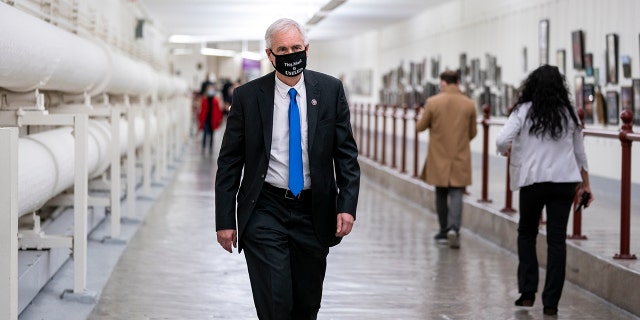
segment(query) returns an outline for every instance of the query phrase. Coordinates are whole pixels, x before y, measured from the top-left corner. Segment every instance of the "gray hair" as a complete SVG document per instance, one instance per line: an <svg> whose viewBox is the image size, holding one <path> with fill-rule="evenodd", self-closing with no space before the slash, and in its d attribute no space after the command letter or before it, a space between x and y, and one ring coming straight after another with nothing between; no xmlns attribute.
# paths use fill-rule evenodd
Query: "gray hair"
<svg viewBox="0 0 640 320"><path fill-rule="evenodd" d="M266 48L271 49L271 39L274 34L278 32L286 31L292 28L296 28L301 34L303 38L304 44L305 46L309 44L308 35L307 37L306 31L304 27L294 20L285 18L283 18L276 21L270 25L266 31L265 36Z"/></svg>

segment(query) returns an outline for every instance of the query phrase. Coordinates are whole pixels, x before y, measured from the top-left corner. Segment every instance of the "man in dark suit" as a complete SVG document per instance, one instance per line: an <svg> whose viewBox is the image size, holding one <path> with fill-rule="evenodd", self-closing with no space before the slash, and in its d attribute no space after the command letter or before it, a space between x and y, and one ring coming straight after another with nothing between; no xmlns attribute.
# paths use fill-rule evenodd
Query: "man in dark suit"
<svg viewBox="0 0 640 320"><path fill-rule="evenodd" d="M238 251L244 250L256 309L260 319L316 319L320 304L329 248L339 243L343 237L350 233L355 219L359 189L360 171L357 159L357 147L351 130L349 110L342 83L337 79L327 75L305 69L309 43L304 28L292 19L279 19L268 28L265 36L266 52L276 71L236 88L233 93L233 99L219 156L215 192L217 240L230 253L239 241Z"/></svg>

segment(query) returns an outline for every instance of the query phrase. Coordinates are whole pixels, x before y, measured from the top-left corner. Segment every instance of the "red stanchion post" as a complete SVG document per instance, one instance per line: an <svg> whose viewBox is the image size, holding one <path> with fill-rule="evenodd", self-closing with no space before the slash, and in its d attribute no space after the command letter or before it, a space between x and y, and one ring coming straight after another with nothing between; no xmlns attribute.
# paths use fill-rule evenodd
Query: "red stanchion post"
<svg viewBox="0 0 640 320"><path fill-rule="evenodd" d="M392 168L397 168L397 164L396 160L397 156L397 111L398 107L397 105L393 105L392 112L392 119L393 123L392 128Z"/></svg>
<svg viewBox="0 0 640 320"><path fill-rule="evenodd" d="M362 152L361 151L361 142L359 138L359 113L358 104L354 102L353 107L353 113L352 113L354 125L353 130L354 134L354 138L358 147L358 153Z"/></svg>
<svg viewBox="0 0 640 320"><path fill-rule="evenodd" d="M383 113L382 122L382 144L381 149L382 147L381 154L381 163L382 165L386 165L386 132L387 132L386 128L387 118L387 105L383 103L382 108L382 115Z"/></svg>
<svg viewBox="0 0 640 320"><path fill-rule="evenodd" d="M407 129L408 111L408 107L405 103L402 108L403 108L402 123L403 123L402 140L402 157L401 168L400 172L402 173L406 173L407 172L406 167L407 158L406 160L407 152Z"/></svg>
<svg viewBox="0 0 640 320"><path fill-rule="evenodd" d="M507 158L507 166L506 164L507 171L506 176L505 207L499 211L509 214L515 213L516 211L512 206L512 193L510 183L510 154Z"/></svg>
<svg viewBox="0 0 640 320"><path fill-rule="evenodd" d="M490 203L493 201L488 198L488 159L489 129L489 125L488 121L490 117L490 104L485 104L482 109L483 109L483 118L482 122L483 132L483 144L482 167L482 187L481 194L482 198L477 200L478 202L485 203Z"/></svg>
<svg viewBox="0 0 640 320"><path fill-rule="evenodd" d="M621 191L621 198L620 202L621 206L620 245L620 253L614 255L613 259L636 259L635 255L630 254L630 196L631 174L631 151L632 141L627 138L627 134L632 133L633 111L626 109L622 112L620 117L623 123L619 135L622 147Z"/></svg>
<svg viewBox="0 0 640 320"><path fill-rule="evenodd" d="M419 142L418 137L419 139L418 131L414 129L414 174L412 175L416 178L418 178L419 174L418 173L419 167L418 169L419 157ZM414 120L414 127L415 129L417 123L419 119L419 115L420 107L417 103L414 107L415 112L413 120Z"/></svg>
<svg viewBox="0 0 640 320"><path fill-rule="evenodd" d="M568 240L569 239L576 240L587 240L587 236L581 234L582 230L581 229L581 223L582 209L577 209L580 200L577 196L575 198L574 196L573 207L576 208L574 212L573 227L573 234L571 235L567 235Z"/></svg>
<svg viewBox="0 0 640 320"><path fill-rule="evenodd" d="M364 140L364 104L360 103L360 115L359 119L360 121L359 132L360 150L360 154L364 155L364 147L365 149Z"/></svg>
<svg viewBox="0 0 640 320"><path fill-rule="evenodd" d="M379 105L377 104L375 105L374 106L374 138L373 142L374 146L373 151L373 159L374 161L378 161L378 132L379 112Z"/></svg>
<svg viewBox="0 0 640 320"><path fill-rule="evenodd" d="M367 113L366 111L367 117L367 122L366 139L367 143L366 150L366 157L371 158L371 130L372 125L371 124L371 113L372 115L371 107L371 103L367 104Z"/></svg>

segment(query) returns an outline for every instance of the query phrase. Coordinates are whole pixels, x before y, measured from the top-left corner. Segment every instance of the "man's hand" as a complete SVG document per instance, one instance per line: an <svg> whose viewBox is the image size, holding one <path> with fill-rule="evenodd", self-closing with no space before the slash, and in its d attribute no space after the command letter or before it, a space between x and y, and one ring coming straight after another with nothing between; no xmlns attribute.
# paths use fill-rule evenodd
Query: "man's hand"
<svg viewBox="0 0 640 320"><path fill-rule="evenodd" d="M217 240L220 245L227 251L231 253L232 253L232 246L237 249L237 233L235 229L228 229L224 230L221 230L217 231Z"/></svg>
<svg viewBox="0 0 640 320"><path fill-rule="evenodd" d="M339 237L343 237L347 235L351 232L354 222L354 218L351 214L347 213L339 213L337 216L337 227L336 236Z"/></svg>

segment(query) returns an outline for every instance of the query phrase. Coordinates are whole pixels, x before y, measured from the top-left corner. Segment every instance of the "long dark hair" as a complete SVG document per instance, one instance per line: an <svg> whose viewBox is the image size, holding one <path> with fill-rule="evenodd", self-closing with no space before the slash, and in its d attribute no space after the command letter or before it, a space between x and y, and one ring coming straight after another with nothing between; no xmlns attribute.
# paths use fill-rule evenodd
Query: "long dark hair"
<svg viewBox="0 0 640 320"><path fill-rule="evenodd" d="M569 120L566 114L569 114L574 123L579 127L579 122L570 101L564 78L556 66L543 65L532 72L523 83L519 91L519 97L514 110L518 108L522 103L531 102L532 106L528 112L527 117L533 122L528 134L538 137L543 137L548 134L552 139L556 140L562 137Z"/></svg>

